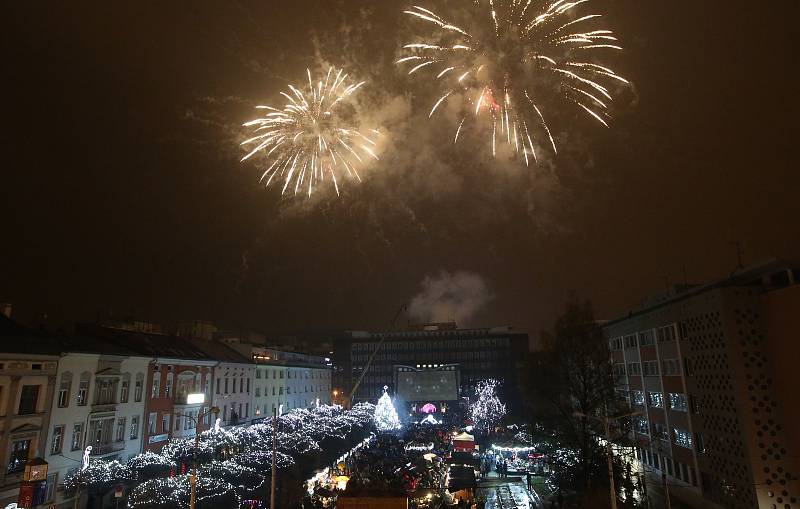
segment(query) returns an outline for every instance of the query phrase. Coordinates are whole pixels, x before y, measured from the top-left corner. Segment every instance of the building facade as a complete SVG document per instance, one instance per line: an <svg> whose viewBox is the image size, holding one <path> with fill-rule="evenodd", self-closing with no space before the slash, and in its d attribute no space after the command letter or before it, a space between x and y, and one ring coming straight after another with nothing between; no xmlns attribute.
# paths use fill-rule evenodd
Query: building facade
<svg viewBox="0 0 800 509"><path fill-rule="evenodd" d="M254 346L251 351L256 367L254 400L255 408L254 419L271 416L274 412L279 414L297 408L310 408L318 404L331 404L331 372L330 359L325 357L295 352L290 352Z"/></svg>
<svg viewBox="0 0 800 509"><path fill-rule="evenodd" d="M85 448L91 446L90 457L125 461L142 451L142 425L145 401L144 394L145 378L150 360L143 357L131 357L120 355L103 355L91 353L65 353L59 359L55 393L52 404L48 440L44 453L49 465L49 475L58 486L62 483L67 474L80 467ZM63 489L58 488L53 500L56 506L69 506L73 497L65 498Z"/></svg>
<svg viewBox="0 0 800 509"><path fill-rule="evenodd" d="M160 357L150 361L147 369L145 407L144 411L143 450L158 452L170 438L182 438L194 436L199 421L204 430L213 425L213 417L208 411L211 399L211 387L213 376L213 369L217 362L209 359L189 359L166 357ZM189 394L204 394L203 402L190 401Z"/></svg>
<svg viewBox="0 0 800 509"><path fill-rule="evenodd" d="M335 340L333 358L335 369L334 391L343 394L348 401L352 388L362 374L373 351L375 356L353 398L353 402L366 401L375 402L383 392L383 387L388 385L390 392L394 390L397 368L401 366L423 369L438 369L441 365L457 366L460 396L471 395L479 381L492 378L503 382L504 396L513 408L519 408L521 397L519 390L522 380L526 375L528 352L528 334L517 332L508 327L465 329L458 329L455 324L433 324L412 329L392 332L351 332L348 338Z"/></svg>
<svg viewBox="0 0 800 509"><path fill-rule="evenodd" d="M0 469L0 508L17 501L23 469L28 459L44 456L47 439L47 431L50 425L50 410L54 392L58 358L58 344L50 338L26 330L14 323L4 315L0 315L0 339L5 347L15 353L0 353L0 447L3 462ZM46 500L52 500L55 488L55 480L48 476Z"/></svg>
<svg viewBox="0 0 800 509"><path fill-rule="evenodd" d="M637 457L645 470L665 478L671 492L693 507L757 508L767 507L798 508L797 447L792 432L799 424L796 408L786 404L796 400L794 385L785 356L793 353L797 360L797 318L800 314L796 269L775 263L737 272L727 279L699 287L682 288L603 326L611 348L618 395L628 400L633 410L643 413L632 422Z"/></svg>

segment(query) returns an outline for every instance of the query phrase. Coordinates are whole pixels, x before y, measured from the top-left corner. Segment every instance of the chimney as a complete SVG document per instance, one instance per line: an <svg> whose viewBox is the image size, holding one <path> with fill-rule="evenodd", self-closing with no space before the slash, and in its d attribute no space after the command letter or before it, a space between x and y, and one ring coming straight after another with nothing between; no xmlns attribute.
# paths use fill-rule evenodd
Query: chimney
<svg viewBox="0 0 800 509"><path fill-rule="evenodd" d="M11 317L13 306L11 303L0 303L0 313L10 319Z"/></svg>

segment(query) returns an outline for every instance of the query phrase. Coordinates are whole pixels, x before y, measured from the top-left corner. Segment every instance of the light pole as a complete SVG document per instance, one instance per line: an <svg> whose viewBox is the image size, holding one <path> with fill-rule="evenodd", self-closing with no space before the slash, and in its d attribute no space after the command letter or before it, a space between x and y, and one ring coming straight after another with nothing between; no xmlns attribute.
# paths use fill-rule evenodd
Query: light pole
<svg viewBox="0 0 800 509"><path fill-rule="evenodd" d="M611 509L617 509L617 499L613 471L613 450L610 432L610 421L613 420L615 421L627 417L639 415L643 412L637 411L632 413L615 416L604 415L602 418L588 415L578 412L573 413L573 416L577 417L598 419L603 421L606 444L607 456L608 473L610 485Z"/></svg>
<svg viewBox="0 0 800 509"><path fill-rule="evenodd" d="M199 412L197 417L187 414L177 414L176 417L179 416L190 419L195 422L195 430L194 445L192 457L192 471L190 477L190 492L189 509L195 509L196 503L197 459L196 459L199 446L199 439L200 439L202 419L206 416L212 413L217 417L220 411L218 407L211 407L205 412ZM198 394L189 394L187 397L187 404L204 403L204 393Z"/></svg>

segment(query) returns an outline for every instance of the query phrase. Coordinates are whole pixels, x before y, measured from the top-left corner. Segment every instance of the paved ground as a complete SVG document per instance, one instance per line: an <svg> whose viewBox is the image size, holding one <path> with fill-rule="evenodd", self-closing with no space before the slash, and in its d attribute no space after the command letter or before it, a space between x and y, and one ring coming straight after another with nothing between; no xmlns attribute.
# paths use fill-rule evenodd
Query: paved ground
<svg viewBox="0 0 800 509"><path fill-rule="evenodd" d="M510 476L506 478L499 478L495 472L491 472L488 478L481 480L478 485L478 495L485 498L486 502L486 509L533 509L541 506L535 493L528 492L523 478Z"/></svg>

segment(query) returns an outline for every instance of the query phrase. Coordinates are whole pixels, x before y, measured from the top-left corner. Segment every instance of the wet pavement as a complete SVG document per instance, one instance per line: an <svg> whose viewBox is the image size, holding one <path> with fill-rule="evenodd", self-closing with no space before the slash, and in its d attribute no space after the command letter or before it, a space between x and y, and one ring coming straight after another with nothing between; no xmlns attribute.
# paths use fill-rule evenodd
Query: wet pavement
<svg viewBox="0 0 800 509"><path fill-rule="evenodd" d="M478 495L486 500L486 509L533 509L540 506L537 494L528 492L524 479L517 477L512 477L502 478L498 477L492 472L489 477L482 480L478 483Z"/></svg>

